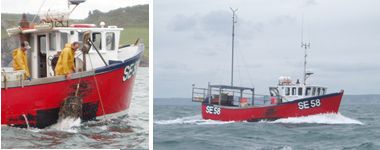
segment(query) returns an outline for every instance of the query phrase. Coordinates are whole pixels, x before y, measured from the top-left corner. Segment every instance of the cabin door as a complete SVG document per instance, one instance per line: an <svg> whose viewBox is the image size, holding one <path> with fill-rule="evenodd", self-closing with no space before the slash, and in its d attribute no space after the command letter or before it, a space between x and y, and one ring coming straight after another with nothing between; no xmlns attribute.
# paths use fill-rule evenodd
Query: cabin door
<svg viewBox="0 0 380 150"><path fill-rule="evenodd" d="M37 51L38 59L38 76L39 78L43 78L47 76L47 71L46 58L47 40L46 35L38 35L37 38L37 43L38 53Z"/></svg>

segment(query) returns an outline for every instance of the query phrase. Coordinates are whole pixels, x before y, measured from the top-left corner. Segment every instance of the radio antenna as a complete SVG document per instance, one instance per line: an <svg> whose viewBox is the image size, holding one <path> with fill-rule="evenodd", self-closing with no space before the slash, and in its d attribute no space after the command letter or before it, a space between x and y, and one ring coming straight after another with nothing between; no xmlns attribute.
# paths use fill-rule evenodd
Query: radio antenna
<svg viewBox="0 0 380 150"><path fill-rule="evenodd" d="M234 9L230 7L231 10L233 14L232 21L232 57L231 72L231 86L233 86L233 74L234 70L233 72L234 68L234 44L235 28L235 24L238 22L236 21L235 20L236 13L238 9Z"/></svg>
<svg viewBox="0 0 380 150"><path fill-rule="evenodd" d="M313 74L314 73L308 72L307 71L307 50L310 49L310 44L311 46L310 42L304 42L303 36L304 32L303 34L304 26L304 14L302 14L302 18L301 33L301 48L304 48L304 63L303 78L303 84L306 85L306 81L308 77L309 76Z"/></svg>

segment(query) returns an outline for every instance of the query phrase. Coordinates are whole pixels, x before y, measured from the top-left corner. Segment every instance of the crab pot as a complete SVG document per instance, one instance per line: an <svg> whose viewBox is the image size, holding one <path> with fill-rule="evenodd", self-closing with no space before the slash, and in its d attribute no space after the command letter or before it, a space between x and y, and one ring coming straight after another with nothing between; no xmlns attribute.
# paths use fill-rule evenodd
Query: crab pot
<svg viewBox="0 0 380 150"><path fill-rule="evenodd" d="M81 118L82 116L82 103L83 101L81 97L77 96L68 96L61 104L61 106L59 112L59 117L58 121L68 117L75 118Z"/></svg>

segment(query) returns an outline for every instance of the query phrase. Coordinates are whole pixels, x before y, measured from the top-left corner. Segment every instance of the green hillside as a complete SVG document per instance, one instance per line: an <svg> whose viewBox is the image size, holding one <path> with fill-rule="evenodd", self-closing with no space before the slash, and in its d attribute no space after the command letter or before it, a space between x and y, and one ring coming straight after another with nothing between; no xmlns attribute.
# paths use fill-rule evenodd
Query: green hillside
<svg viewBox="0 0 380 150"><path fill-rule="evenodd" d="M138 5L132 7L120 8L106 12L105 13L98 10L94 10L89 12L89 16L85 19L84 18L84 22L99 23L100 21L109 22L113 24L111 25L116 25L122 27L143 27L148 28L149 24L149 6L147 5Z"/></svg>
<svg viewBox="0 0 380 150"><path fill-rule="evenodd" d="M89 12L89 16L82 21L85 23L93 23L98 24L102 21L109 25L115 25L119 27L123 27L125 29L121 32L121 36L120 43L122 45L136 42L136 39L140 38L143 43L145 44L145 48L143 60L143 65L148 65L149 57L149 5L138 5L131 7L120 8L106 12L102 12L98 10L94 10Z"/></svg>
<svg viewBox="0 0 380 150"><path fill-rule="evenodd" d="M18 24L21 19L21 14L16 14L2 13L1 16L1 39L5 38L9 38L8 37L6 30L8 28L14 27L19 25ZM26 14L28 20L32 21L34 17L34 15L30 14ZM39 19L38 17L34 20L39 21Z"/></svg>
<svg viewBox="0 0 380 150"><path fill-rule="evenodd" d="M115 25L124 29L121 33L120 45L129 44L135 42L138 37L145 45L144 55L141 62L142 66L149 66L149 5L138 5L130 7L120 8L106 12L102 12L98 10L89 11L88 17L82 20L71 20L70 23L89 23L98 24L103 21L108 25ZM6 29L17 26L19 21L21 20L21 14L15 14L1 13L1 38L3 43L10 39L6 33ZM27 14L27 19L31 22L35 16L32 14ZM2 53L9 53L9 51L3 51L4 47L2 45ZM8 63L3 61L10 61L2 59L2 65ZM39 22L38 16L35 20L35 22Z"/></svg>

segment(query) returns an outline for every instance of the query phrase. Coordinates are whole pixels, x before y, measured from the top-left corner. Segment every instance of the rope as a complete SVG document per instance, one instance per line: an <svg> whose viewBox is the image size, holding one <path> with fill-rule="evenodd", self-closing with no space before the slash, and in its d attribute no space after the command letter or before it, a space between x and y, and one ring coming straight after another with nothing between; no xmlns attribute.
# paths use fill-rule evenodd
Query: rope
<svg viewBox="0 0 380 150"><path fill-rule="evenodd" d="M35 22L33 21L37 18L36 17L39 13L43 5L44 5L47 0L44 0L40 7L39 7L38 11L35 15L32 21L33 24Z"/></svg>
<svg viewBox="0 0 380 150"><path fill-rule="evenodd" d="M83 73L80 73L80 76L79 81L77 85L77 90L76 88L75 96L78 96L79 90L80 85Z"/></svg>
<svg viewBox="0 0 380 150"><path fill-rule="evenodd" d="M106 119L104 107L102 100L101 95L99 91L98 83L95 75L95 71L93 75L95 83L97 90L98 95L100 102L103 114L103 115ZM94 69L93 66L91 57L89 55L90 65L91 63L91 68Z"/></svg>
<svg viewBox="0 0 380 150"><path fill-rule="evenodd" d="M94 77L94 78L97 90L100 101L100 102L102 109L104 118L105 116L105 112L104 107L101 96L100 94L98 85L97 80L95 76L95 73L93 77Z"/></svg>
<svg viewBox="0 0 380 150"><path fill-rule="evenodd" d="M26 121L27 129L31 128L30 127L30 126L27 118L25 114L22 115L24 118L25 123Z"/></svg>

